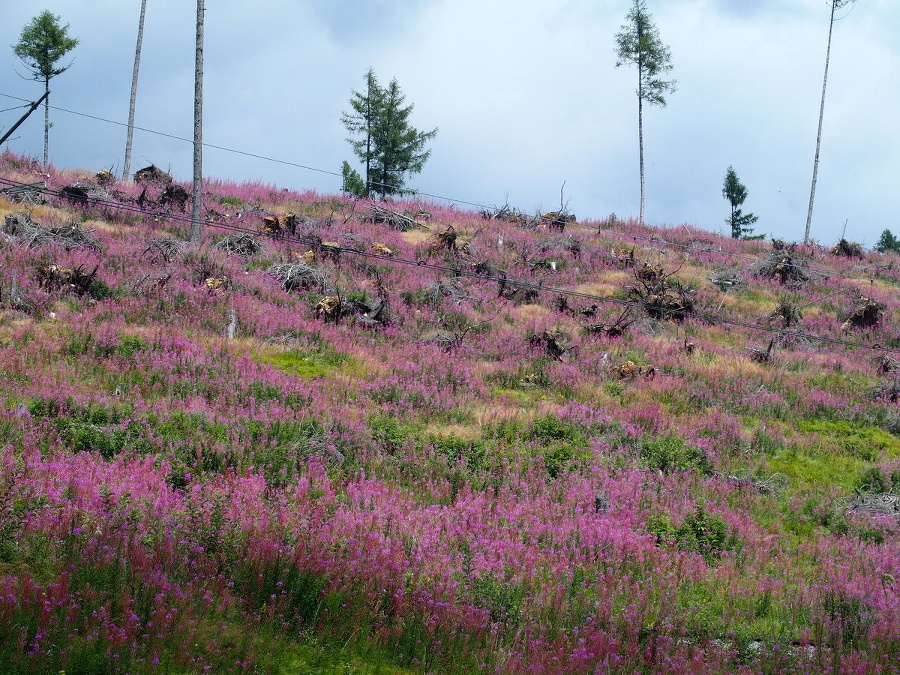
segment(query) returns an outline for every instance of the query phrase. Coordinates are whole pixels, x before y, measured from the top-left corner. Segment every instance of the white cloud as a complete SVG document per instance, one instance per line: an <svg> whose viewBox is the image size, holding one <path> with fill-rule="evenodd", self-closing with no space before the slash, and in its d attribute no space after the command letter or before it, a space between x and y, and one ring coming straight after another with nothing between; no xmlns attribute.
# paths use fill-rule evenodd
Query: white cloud
<svg viewBox="0 0 900 675"><path fill-rule="evenodd" d="M428 192L483 203L510 202L524 209L556 205L563 180L571 208L581 217L636 214L638 195L634 69L615 67L613 36L624 20L628 4L620 0L381 0L377 2L264 0L207 2L205 141L335 171L350 154L339 119L352 90L359 89L370 65L384 82L395 76L415 109L412 122L421 129L440 128L430 161L412 183ZM828 5L820 0L648 0L663 42L670 44L678 87L665 109L647 109L645 123L649 222L694 224L721 231L726 210L720 183L731 164L750 190L746 208L761 215L757 230L795 239L802 237L809 191L828 25ZM892 119L900 101L900 7L892 0L865 0L835 26L813 235L828 243L837 238L847 217L858 237L871 245L899 210L895 179L900 167L900 146ZM139 2L47 0L45 6L62 17L81 40L72 69L54 82L53 104L118 120L125 120ZM186 137L192 133L194 2L149 0L137 124ZM120 163L125 129L54 111L50 151L58 165L94 169ZM332 191L340 185L336 178L210 149L205 152L204 168L209 175ZM177 176L190 176L191 145L138 132L134 157L172 166ZM36 98L40 86L19 80L10 48L5 64L0 57L0 92ZM35 10L18 4L6 8L0 43L11 45ZM9 146L19 152L40 153L41 124L34 119Z"/></svg>

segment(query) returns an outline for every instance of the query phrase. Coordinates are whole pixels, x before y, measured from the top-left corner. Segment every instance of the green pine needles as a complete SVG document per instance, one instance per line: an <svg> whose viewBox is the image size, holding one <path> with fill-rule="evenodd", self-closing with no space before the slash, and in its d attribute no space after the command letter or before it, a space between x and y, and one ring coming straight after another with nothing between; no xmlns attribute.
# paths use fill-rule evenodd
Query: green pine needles
<svg viewBox="0 0 900 675"><path fill-rule="evenodd" d="M746 187L739 179L733 167L729 165L724 181L722 193L724 198L728 200L731 206L731 215L725 220L731 226L731 236L736 239L761 239L765 235L752 235L753 229L749 226L758 221L758 216L752 213L742 214L741 206L747 198L748 192Z"/></svg>
<svg viewBox="0 0 900 675"><path fill-rule="evenodd" d="M431 154L424 146L437 135L437 129L421 132L410 124L409 119L414 105L404 106L405 96L394 78L386 88L380 86L374 72L371 68L366 75L365 92L354 91L349 103L353 112L342 113L342 122L353 138L347 138L352 150L363 166L364 177L346 161L342 165L343 191L359 197L378 196L383 199L388 196L408 193L404 186L407 175L420 173Z"/></svg>

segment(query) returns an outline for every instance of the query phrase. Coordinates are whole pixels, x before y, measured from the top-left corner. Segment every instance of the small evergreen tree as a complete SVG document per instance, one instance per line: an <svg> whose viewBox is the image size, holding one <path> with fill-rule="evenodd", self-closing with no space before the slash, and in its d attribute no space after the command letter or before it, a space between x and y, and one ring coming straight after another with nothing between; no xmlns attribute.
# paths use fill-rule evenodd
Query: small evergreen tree
<svg viewBox="0 0 900 675"><path fill-rule="evenodd" d="M744 202L748 194L747 188L741 183L733 167L729 165L724 181L722 194L731 204L731 216L725 221L730 225L732 237L738 239L755 239L762 238L762 236L750 236L753 231L750 225L758 221L758 216L751 213L743 214L740 207Z"/></svg>
<svg viewBox="0 0 900 675"><path fill-rule="evenodd" d="M350 166L348 162L344 161L342 165L342 176L343 180L342 187L342 191L347 193L352 196L360 198L367 197L368 193L366 182L362 178L358 172Z"/></svg>
<svg viewBox="0 0 900 675"><path fill-rule="evenodd" d="M62 67L57 66L58 61L78 45L78 39L68 35L69 25L61 26L59 17L46 10L30 21L22 30L18 43L12 46L14 53L31 73L33 79L44 83L46 96L45 102L44 149L43 162L46 166L49 162L49 83L52 78L66 71L72 64Z"/></svg>
<svg viewBox="0 0 900 675"><path fill-rule="evenodd" d="M353 112L342 114L342 123L351 135L361 135L359 139L347 139L354 153L363 164L365 177L361 193L357 181L361 180L360 175L345 162L342 171L344 178L344 191L364 197L371 194L372 165L375 155L374 135L384 96L384 90L380 87L374 71L370 68L365 77L366 81L365 93L354 91L349 102Z"/></svg>
<svg viewBox="0 0 900 675"><path fill-rule="evenodd" d="M390 195L403 193L406 174L420 173L430 155L430 150L425 150L425 144L436 136L437 129L422 133L410 125L409 118L414 105L403 106L405 98L395 78L386 88L380 87L371 68L366 75L366 93L354 92L350 102L353 113L343 113L342 122L351 134L360 135L359 139L348 139L355 154L365 168L364 179L346 161L342 169L344 191L361 196L377 194L382 198Z"/></svg>
<svg viewBox="0 0 900 675"><path fill-rule="evenodd" d="M644 154L643 137L643 104L666 106L665 94L675 91L676 81L663 79L664 75L672 69L670 50L661 41L643 0L633 0L633 4L619 33L615 36L617 47L617 67L627 63L636 64L638 76L637 96L638 102L639 170L640 180L640 222L644 222L645 202Z"/></svg>
<svg viewBox="0 0 900 675"><path fill-rule="evenodd" d="M900 241L889 229L885 229L882 233L874 248L878 252L884 253L889 251L900 252Z"/></svg>

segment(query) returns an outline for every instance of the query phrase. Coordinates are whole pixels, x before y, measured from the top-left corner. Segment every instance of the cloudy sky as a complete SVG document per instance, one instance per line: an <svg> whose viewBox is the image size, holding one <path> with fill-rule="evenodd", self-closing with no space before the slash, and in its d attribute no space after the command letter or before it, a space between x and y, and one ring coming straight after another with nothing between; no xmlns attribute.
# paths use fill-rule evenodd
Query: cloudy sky
<svg viewBox="0 0 900 675"><path fill-rule="evenodd" d="M636 74L632 67L615 68L614 36L624 21L631 0L207 0L206 21L204 142L333 172L352 157L339 116L370 65L384 84L395 77L414 108L412 123L423 130L439 127L428 165L408 183L426 193L487 205L509 204L527 211L559 207L561 186L569 209L581 218L636 217L639 205ZM829 19L829 0L646 0L663 42L669 45L678 86L667 107L645 110L646 222L670 227L686 223L724 233L729 206L720 193L727 166L732 165L750 192L744 209L760 215L755 231L793 240L803 238L810 188ZM900 136L895 119L900 109L900 1L860 0L841 11L835 26L812 236L828 245L845 235L870 247L886 227L900 234ZM7 4L0 30L0 93L35 100L42 93L11 52L23 25L45 8L58 15L80 41L71 68L52 83L52 105L120 122L126 122L140 0L30 0ZM148 0L136 125L181 137L192 137L194 49L196 4L193 0ZM52 112L51 159L58 167L122 170L125 128L59 110ZM255 181L300 190L339 191L340 177L210 148L203 153L206 176ZM191 144L138 130L135 135L132 170L153 162L185 180L192 176ZM42 123L37 112L6 145L15 152L42 156ZM23 111L0 112L0 129L9 127ZM0 95L0 110L21 104Z"/></svg>

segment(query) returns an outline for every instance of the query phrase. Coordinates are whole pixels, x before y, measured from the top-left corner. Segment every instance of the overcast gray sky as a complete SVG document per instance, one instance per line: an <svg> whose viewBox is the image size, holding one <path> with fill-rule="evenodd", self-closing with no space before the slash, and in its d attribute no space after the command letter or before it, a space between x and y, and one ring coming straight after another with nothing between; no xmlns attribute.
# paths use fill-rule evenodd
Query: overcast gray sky
<svg viewBox="0 0 900 675"><path fill-rule="evenodd" d="M207 0L206 20L204 141L339 173L341 161L353 159L339 117L370 65L384 84L395 76L414 109L411 123L423 130L439 127L428 164L409 184L425 192L488 205L510 204L527 211L558 207L562 182L568 207L581 218L636 217L639 205L636 76L632 67L615 68L614 36L624 21L631 0ZM686 223L724 233L729 208L720 191L727 166L732 165L750 192L744 208L760 216L755 231L793 240L804 237L829 20L828 0L646 0L662 40L670 46L678 87L667 107L645 110L647 223L670 226ZM900 101L900 1L858 0L835 26L812 236L827 245L836 242L848 220L847 237L871 247L886 227L900 234L900 140L896 120ZM25 72L11 51L23 26L44 8L58 15L80 41L71 69L52 82L52 105L113 120L126 121L140 0L32 0L7 4L0 30L0 93L36 100L42 85L19 77ZM196 3L192 0L148 0L136 125L187 138L192 136L194 50ZM96 170L123 166L125 128L52 110L51 159L58 167ZM328 192L339 191L340 178L208 148L203 157L206 176ZM191 144L136 131L132 170L153 162L188 180L193 169ZM14 152L42 155L42 117L36 113L7 144ZM0 113L0 129L9 127L22 112ZM0 110L18 103L0 95Z"/></svg>

